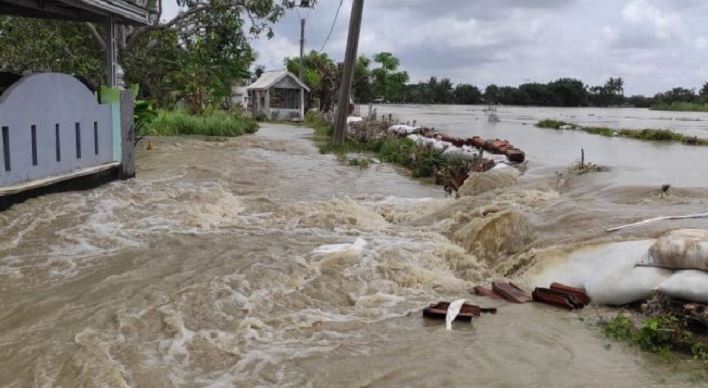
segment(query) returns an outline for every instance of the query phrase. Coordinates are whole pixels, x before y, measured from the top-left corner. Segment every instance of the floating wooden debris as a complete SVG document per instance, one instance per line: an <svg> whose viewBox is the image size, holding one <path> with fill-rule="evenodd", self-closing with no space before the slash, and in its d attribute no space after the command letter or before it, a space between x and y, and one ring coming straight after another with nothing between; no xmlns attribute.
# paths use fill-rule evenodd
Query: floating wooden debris
<svg viewBox="0 0 708 388"><path fill-rule="evenodd" d="M527 303L532 300L525 291L517 286L510 282L496 281L492 283L492 290L496 292L502 296L505 300L515 303Z"/></svg>
<svg viewBox="0 0 708 388"><path fill-rule="evenodd" d="M550 288L536 288L532 294L533 301L547 304L571 310L583 308L590 303L590 299L587 295L584 290L557 283L553 283Z"/></svg>
<svg viewBox="0 0 708 388"><path fill-rule="evenodd" d="M470 289L471 292L475 294L475 295L488 297L494 299L503 299L503 297L492 289L481 286L475 286L471 291Z"/></svg>
<svg viewBox="0 0 708 388"><path fill-rule="evenodd" d="M479 306L470 304L463 304L455 320L459 320L468 321L475 317L479 317L483 313L488 313L495 314L498 310L495 308L483 308ZM423 310L423 316L428 318L441 320L445 320L450 302L439 302L439 303L431 305Z"/></svg>

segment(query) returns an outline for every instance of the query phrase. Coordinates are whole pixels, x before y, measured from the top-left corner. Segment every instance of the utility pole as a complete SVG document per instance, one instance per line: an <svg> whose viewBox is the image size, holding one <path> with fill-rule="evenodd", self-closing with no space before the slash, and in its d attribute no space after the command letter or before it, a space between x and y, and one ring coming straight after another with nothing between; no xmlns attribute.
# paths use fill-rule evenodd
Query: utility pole
<svg viewBox="0 0 708 388"><path fill-rule="evenodd" d="M303 79L303 70L304 66L303 59L304 55L305 35L305 29L306 19L302 18L301 19L301 29L300 50L300 57L299 76L300 80L304 82Z"/></svg>
<svg viewBox="0 0 708 388"><path fill-rule="evenodd" d="M344 143L351 89L357 56L358 47L363 13L364 0L353 0L347 45L338 104L334 137L334 145L340 145Z"/></svg>

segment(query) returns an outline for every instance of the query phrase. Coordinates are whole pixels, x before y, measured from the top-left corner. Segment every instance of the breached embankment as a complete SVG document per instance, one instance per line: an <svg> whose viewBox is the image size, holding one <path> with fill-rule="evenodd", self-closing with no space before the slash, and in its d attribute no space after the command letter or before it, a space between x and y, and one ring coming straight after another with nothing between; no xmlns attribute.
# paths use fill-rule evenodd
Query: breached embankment
<svg viewBox="0 0 708 388"><path fill-rule="evenodd" d="M40 197L0 214L0 297L5 307L0 317L4 353L0 355L2 385L230 386L255 385L301 386L422 385L562 385L566 383L633 386L664 383L685 384L691 376L619 346L612 346L567 313L531 305L505 306L503 312L450 332L420 319L420 309L430 302L469 295L469 287L505 276L523 284L534 267L543 266L545 253L562 246L571 251L589 242L652 238L670 225L654 224L608 236L603 229L672 210L690 213L708 203L707 191L685 189L664 200L641 189L604 193L588 175L566 179L519 177L503 186L474 185L473 195L447 198L439 187L415 181L385 163L361 170L349 167L333 156L317 154L309 129L266 124L257 134L217 143L193 138L156 139L154 151L138 153L138 180L113 183L98 190ZM669 227L708 227L699 221L680 220ZM593 314L577 313L589 322ZM508 373L510 364L520 373Z"/></svg>

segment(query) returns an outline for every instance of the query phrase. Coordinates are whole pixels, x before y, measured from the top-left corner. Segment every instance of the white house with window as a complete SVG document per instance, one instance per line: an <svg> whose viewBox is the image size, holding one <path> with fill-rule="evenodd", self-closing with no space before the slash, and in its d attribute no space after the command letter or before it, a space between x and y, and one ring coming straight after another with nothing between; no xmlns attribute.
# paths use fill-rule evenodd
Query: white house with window
<svg viewBox="0 0 708 388"><path fill-rule="evenodd" d="M264 115L273 120L304 120L304 109L305 93L310 91L303 81L293 74L285 70L264 72L261 77L247 88L248 92L249 102L254 116Z"/></svg>

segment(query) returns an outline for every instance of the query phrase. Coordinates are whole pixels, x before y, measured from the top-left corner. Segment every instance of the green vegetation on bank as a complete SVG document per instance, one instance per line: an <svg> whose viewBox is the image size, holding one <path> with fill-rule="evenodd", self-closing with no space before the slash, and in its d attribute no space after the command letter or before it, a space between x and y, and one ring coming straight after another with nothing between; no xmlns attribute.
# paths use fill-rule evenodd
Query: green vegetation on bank
<svg viewBox="0 0 708 388"><path fill-rule="evenodd" d="M357 141L349 138L340 146L333 145L331 141L333 132L332 126L321 118L319 114L310 111L306 116L305 125L315 128L315 141L321 153L332 153L344 156L349 153L373 153L383 162L395 164L409 169L413 177L434 177L436 168L448 167L457 162L444 159L441 152L419 147L411 139L394 137L385 137L371 141ZM350 161L349 165L361 165L360 161L354 162Z"/></svg>
<svg viewBox="0 0 708 388"><path fill-rule="evenodd" d="M206 113L201 115L191 114L183 110L175 110L171 111L163 110L159 110L154 118L148 123L144 125L144 132L139 135L169 136L188 135L196 135L230 137L256 132L258 128L257 122L251 118L238 113L234 113L225 111L217 111Z"/></svg>
<svg viewBox="0 0 708 388"><path fill-rule="evenodd" d="M699 138L694 136L689 136L671 131L666 129L645 129L641 130L621 129L615 129L603 127L586 127L571 123L550 119L545 119L535 125L540 128L547 128L559 130L565 129L570 130L579 130L593 134L610 137L619 137L642 140L670 142L678 142L689 145L695 145L708 146L708 139Z"/></svg>
<svg viewBox="0 0 708 388"><path fill-rule="evenodd" d="M693 356L696 360L708 361L708 349L695 334L688 330L688 323L672 315L664 314L646 319L637 327L632 319L625 315L620 314L606 322L602 322L602 330L607 337L612 339L631 342L644 351L655 353L665 356L670 356L672 352L679 352Z"/></svg>
<svg viewBox="0 0 708 388"><path fill-rule="evenodd" d="M672 103L664 103L656 104L651 107L652 110L667 111L677 111L700 112L708 112L708 103L688 102L674 102Z"/></svg>

